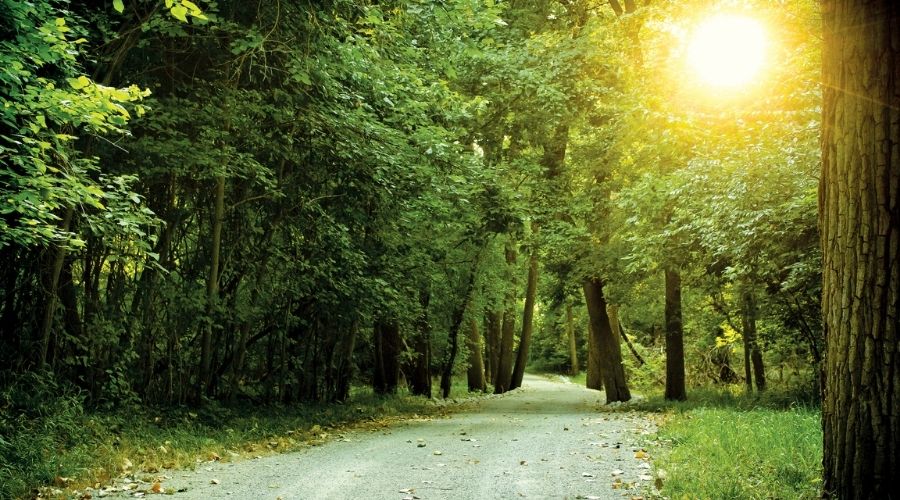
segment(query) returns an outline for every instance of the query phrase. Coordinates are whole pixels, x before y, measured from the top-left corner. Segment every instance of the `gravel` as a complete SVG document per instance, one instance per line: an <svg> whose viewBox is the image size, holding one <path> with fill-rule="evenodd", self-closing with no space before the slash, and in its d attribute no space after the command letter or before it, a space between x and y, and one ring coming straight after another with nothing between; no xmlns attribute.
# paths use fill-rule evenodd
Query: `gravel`
<svg viewBox="0 0 900 500"><path fill-rule="evenodd" d="M407 499L594 498L637 498L653 483L650 460L653 450L645 448L656 428L644 414L619 406L612 412L603 403L605 395L567 382L527 375L522 388L499 397L488 397L471 408L444 418L410 420L385 428L362 429L344 432L343 437L302 451L227 463L215 462L200 464L195 471L170 471L162 485L165 490L180 490L171 497L179 500L225 498L238 499ZM112 493L105 498L131 498L137 491ZM147 490L146 484L136 490Z"/></svg>

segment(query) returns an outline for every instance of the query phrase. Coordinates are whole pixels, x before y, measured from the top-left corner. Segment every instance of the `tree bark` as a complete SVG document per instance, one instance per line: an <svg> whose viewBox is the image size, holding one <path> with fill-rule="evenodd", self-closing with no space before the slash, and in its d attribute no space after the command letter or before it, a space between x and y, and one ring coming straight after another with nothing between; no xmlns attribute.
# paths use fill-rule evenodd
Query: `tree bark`
<svg viewBox="0 0 900 500"><path fill-rule="evenodd" d="M822 8L825 21L822 165L819 194L821 238L824 264L822 308L826 342L823 417L824 445L824 493L835 498L900 498L900 482L896 478L900 465L900 256L900 4L894 0L853 1L849 0L826 0Z"/></svg>
<svg viewBox="0 0 900 500"><path fill-rule="evenodd" d="M419 298L420 305L422 309L417 324L417 332L412 344L415 356L411 364L411 371L408 382L411 394L430 398L432 394L431 359L431 327L428 315L428 308L430 301L430 293L426 290L421 290Z"/></svg>
<svg viewBox="0 0 900 500"><path fill-rule="evenodd" d="M591 324L598 346L597 352L603 369L603 383L606 394L607 403L630 400L631 396L626 383L620 348L619 344L612 331L606 309L606 302L603 292L603 282L597 278L591 278L584 281L583 288Z"/></svg>
<svg viewBox="0 0 900 500"><path fill-rule="evenodd" d="M515 364L512 374L510 385L510 390L515 389L521 386L528 357L533 329L533 320L536 297L536 293L538 276L538 266L537 253L533 250L529 260L529 270L527 280L525 301L523 315L523 324Z"/></svg>
<svg viewBox="0 0 900 500"><path fill-rule="evenodd" d="M568 303L566 305L566 329L568 341L570 362L570 375L574 376L578 374L580 370L578 361L577 346L572 308L572 304Z"/></svg>
<svg viewBox="0 0 900 500"><path fill-rule="evenodd" d="M477 322L474 318L471 318L467 338L467 346L469 350L469 366L467 372L467 378L468 388L470 392L478 391L483 392L486 390L486 386L484 370L484 365L482 355L481 336L478 329Z"/></svg>
<svg viewBox="0 0 900 500"><path fill-rule="evenodd" d="M399 326L396 321L379 320L374 324L375 353L375 374L373 378L373 388L377 394L391 394L396 392L399 381L400 369L399 356L402 343L400 337Z"/></svg>
<svg viewBox="0 0 900 500"><path fill-rule="evenodd" d="M200 394L206 394L211 384L212 339L214 326L212 318L218 301L219 281L219 271L221 244L221 236L224 217L224 203L225 177L220 175L216 180L214 208L212 231L210 246L210 264L207 285L207 314L210 316L203 328L201 340L200 385Z"/></svg>
<svg viewBox="0 0 900 500"><path fill-rule="evenodd" d="M458 350L458 342L459 334L464 318L466 309L468 308L474 294L481 257L484 247L481 247L477 253L469 274L461 303L458 306L451 317L450 344L450 351L443 368L441 379L441 391L443 399L449 397L451 389L453 367Z"/></svg>
<svg viewBox="0 0 900 500"><path fill-rule="evenodd" d="M515 283L511 283L505 299L505 309L503 315L500 349L497 371L494 383L496 394L500 394L509 390L511 382L512 359L515 330ZM508 244L505 252L506 262L509 267L514 268L517 258L517 254L513 244Z"/></svg>
<svg viewBox="0 0 900 500"><path fill-rule="evenodd" d="M665 399L670 400L687 400L685 384L685 373L681 295L681 277L678 271L666 268L665 275L665 311L666 333L666 376Z"/></svg>
<svg viewBox="0 0 900 500"><path fill-rule="evenodd" d="M487 325L487 333L489 368L487 378L494 385L498 370L500 354L500 348L502 333L502 326L503 318L502 311L490 311L487 315L486 321Z"/></svg>
<svg viewBox="0 0 900 500"><path fill-rule="evenodd" d="M48 365L48 354L51 341L52 328L58 301L58 287L60 276L65 259L66 253L66 247L62 245L58 245L54 256L50 266L50 271L47 282L47 304L44 313L39 336L40 342L39 346L37 363L40 368L46 368ZM68 231L74 214L74 207L70 206L66 208L60 227L63 232Z"/></svg>
<svg viewBox="0 0 900 500"><path fill-rule="evenodd" d="M750 360L749 366L745 368L745 373L749 373L751 368L758 392L766 390L766 380L761 351L759 347L757 333L757 308L755 295L752 290L747 289L743 291L741 296L742 310L742 326L745 350L745 361ZM749 377L747 381L748 387L748 393L752 389Z"/></svg>
<svg viewBox="0 0 900 500"><path fill-rule="evenodd" d="M599 342L589 317L588 326L588 357L587 362L586 385L587 389L603 390L603 368L601 364L601 357L599 353Z"/></svg>

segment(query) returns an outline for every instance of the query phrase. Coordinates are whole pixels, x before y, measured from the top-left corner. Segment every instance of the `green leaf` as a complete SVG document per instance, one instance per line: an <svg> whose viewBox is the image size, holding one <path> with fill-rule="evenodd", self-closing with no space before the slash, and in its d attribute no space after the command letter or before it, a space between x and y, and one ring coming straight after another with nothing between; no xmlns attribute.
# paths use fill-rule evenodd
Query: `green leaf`
<svg viewBox="0 0 900 500"><path fill-rule="evenodd" d="M170 11L173 16L174 17L183 22L187 22L187 18L186 16L188 12L187 8L181 5L176 5L171 7Z"/></svg>
<svg viewBox="0 0 900 500"><path fill-rule="evenodd" d="M91 83L90 79L83 75L82 75L77 78L68 78L67 80L73 89L78 90L83 88L87 86Z"/></svg>
<svg viewBox="0 0 900 500"><path fill-rule="evenodd" d="M123 13L124 9L124 7L123 0L113 0L113 8L119 13Z"/></svg>

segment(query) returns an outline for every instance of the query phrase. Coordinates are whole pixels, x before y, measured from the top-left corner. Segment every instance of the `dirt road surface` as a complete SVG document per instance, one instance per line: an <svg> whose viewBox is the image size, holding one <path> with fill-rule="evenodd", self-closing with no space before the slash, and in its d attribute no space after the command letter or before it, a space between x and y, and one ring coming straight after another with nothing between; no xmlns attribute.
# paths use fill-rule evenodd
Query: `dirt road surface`
<svg viewBox="0 0 900 500"><path fill-rule="evenodd" d="M341 438L303 451L227 463L213 462L199 465L195 471L171 471L162 486L182 490L169 497L178 500L225 499L391 499L395 500L468 499L574 498L614 499L639 497L652 484L650 457L654 450L642 450L655 430L652 422L639 412L603 409L604 394L563 381L527 375L522 388L499 397L491 397L447 418L412 420L386 428L348 431ZM135 493L131 492L107 496L124 499Z"/></svg>

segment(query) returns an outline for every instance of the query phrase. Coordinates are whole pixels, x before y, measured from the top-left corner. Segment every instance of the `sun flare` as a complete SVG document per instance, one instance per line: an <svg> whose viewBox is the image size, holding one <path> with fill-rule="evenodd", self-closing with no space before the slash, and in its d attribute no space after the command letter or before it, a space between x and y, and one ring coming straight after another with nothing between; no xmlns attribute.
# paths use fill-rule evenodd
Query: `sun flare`
<svg viewBox="0 0 900 500"><path fill-rule="evenodd" d="M765 29L759 21L745 16L722 14L712 17L700 23L693 33L687 51L687 62L701 80L708 84L719 87L735 87L749 83L761 70L765 61L767 41Z"/></svg>

